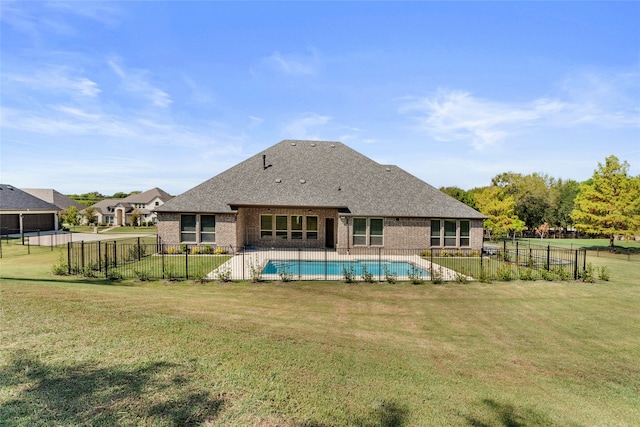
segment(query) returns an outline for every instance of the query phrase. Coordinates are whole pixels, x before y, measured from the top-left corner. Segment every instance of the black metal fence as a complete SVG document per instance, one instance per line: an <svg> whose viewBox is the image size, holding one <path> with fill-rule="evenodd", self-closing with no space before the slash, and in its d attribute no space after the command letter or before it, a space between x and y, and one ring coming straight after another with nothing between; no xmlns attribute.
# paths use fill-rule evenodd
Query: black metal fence
<svg viewBox="0 0 640 427"><path fill-rule="evenodd" d="M218 280L286 281L295 280L338 280L351 282L362 281L410 281L416 283L430 280L434 282L446 281L539 280L575 280L587 269L586 250L551 247L517 246L485 246L482 251L366 248L353 248L338 251L327 249L275 249L248 247L212 247L208 245L165 245L153 240L137 238L132 241L92 242L68 243L68 274L82 274L87 276L113 278Z"/></svg>

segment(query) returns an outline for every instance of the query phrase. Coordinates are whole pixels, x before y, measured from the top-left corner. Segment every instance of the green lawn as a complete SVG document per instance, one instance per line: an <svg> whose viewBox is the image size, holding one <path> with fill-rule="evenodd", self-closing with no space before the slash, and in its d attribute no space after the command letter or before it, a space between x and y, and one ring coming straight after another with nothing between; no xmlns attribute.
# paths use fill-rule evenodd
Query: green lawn
<svg viewBox="0 0 640 427"><path fill-rule="evenodd" d="M0 424L10 426L89 425L143 425L392 426L457 425L480 426L636 426L640 411L640 265L624 258L589 257L589 263L610 268L611 281L592 284L573 282L506 282L432 285L348 284L337 282L198 284L191 282L116 282L50 275L50 266L58 261L61 251L48 249L27 255L4 245L0 264L2 321L0 355Z"/></svg>

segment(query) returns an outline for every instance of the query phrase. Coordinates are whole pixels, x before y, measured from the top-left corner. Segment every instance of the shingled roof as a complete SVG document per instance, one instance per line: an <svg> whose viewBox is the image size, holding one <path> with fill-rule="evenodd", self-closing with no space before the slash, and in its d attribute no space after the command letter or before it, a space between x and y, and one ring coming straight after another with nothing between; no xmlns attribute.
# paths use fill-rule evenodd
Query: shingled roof
<svg viewBox="0 0 640 427"><path fill-rule="evenodd" d="M156 209L157 212L200 212L223 213L235 212L240 206L280 206L314 208L339 208L346 214L362 216L449 218L484 219L485 216L396 166L381 165L339 142L284 140L178 196Z"/></svg>
<svg viewBox="0 0 640 427"><path fill-rule="evenodd" d="M151 189L141 193L131 194L122 200L129 203L142 203L146 204L150 202L156 198L160 198L161 200L165 202L171 199L173 197L167 193L163 190L157 187Z"/></svg>
<svg viewBox="0 0 640 427"><path fill-rule="evenodd" d="M68 207L75 206L79 210L85 209L85 206L75 201L53 189L25 188L22 189L22 190L36 197L54 205L60 210L64 210L70 208Z"/></svg>
<svg viewBox="0 0 640 427"><path fill-rule="evenodd" d="M59 210L56 206L30 194L10 185L0 184L0 211L31 211L56 212Z"/></svg>

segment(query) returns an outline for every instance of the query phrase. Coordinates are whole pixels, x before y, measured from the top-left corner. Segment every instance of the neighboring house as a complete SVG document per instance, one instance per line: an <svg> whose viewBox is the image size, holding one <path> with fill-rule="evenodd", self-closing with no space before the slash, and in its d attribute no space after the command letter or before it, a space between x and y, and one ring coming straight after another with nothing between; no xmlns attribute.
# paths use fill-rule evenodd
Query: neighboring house
<svg viewBox="0 0 640 427"><path fill-rule="evenodd" d="M21 190L30 194L56 206L61 211L65 210L74 205L79 211L85 208L85 206L75 201L53 189L45 189L25 188Z"/></svg>
<svg viewBox="0 0 640 427"><path fill-rule="evenodd" d="M158 233L164 244L208 244L214 246L296 247L303 248L333 248L341 251L361 247L395 249L443 248L480 250L482 246L484 215L440 191L396 166L381 165L339 142L285 140L208 180L155 209L158 214Z"/></svg>
<svg viewBox="0 0 640 427"><path fill-rule="evenodd" d="M153 209L158 208L173 197L157 187L142 193L133 194L125 198L119 199L105 199L93 205L97 218L98 224L107 224L116 226L127 225L131 225L133 212L140 214L140 222L149 222L156 223L157 216Z"/></svg>
<svg viewBox="0 0 640 427"><path fill-rule="evenodd" d="M28 232L58 230L58 212L61 210L56 206L28 193L10 185L0 184L0 234L10 234Z"/></svg>

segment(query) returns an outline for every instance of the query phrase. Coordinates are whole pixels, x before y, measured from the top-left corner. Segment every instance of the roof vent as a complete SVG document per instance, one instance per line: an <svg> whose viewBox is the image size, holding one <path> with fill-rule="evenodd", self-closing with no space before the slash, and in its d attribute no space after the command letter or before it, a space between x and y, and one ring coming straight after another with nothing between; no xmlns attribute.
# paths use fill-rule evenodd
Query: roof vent
<svg viewBox="0 0 640 427"><path fill-rule="evenodd" d="M305 184L306 182L306 180L304 179L300 179L300 181L298 181L302 184Z"/></svg>
<svg viewBox="0 0 640 427"><path fill-rule="evenodd" d="M330 146L331 148L335 148L337 146L335 144L331 144Z"/></svg>
<svg viewBox="0 0 640 427"><path fill-rule="evenodd" d="M279 178L274 181L277 183L281 183L281 179Z"/></svg>
<svg viewBox="0 0 640 427"><path fill-rule="evenodd" d="M384 169L387 171L388 172L392 171L391 170L391 168L388 167Z"/></svg>
<svg viewBox="0 0 640 427"><path fill-rule="evenodd" d="M292 141L291 146L296 146L296 144L297 143L293 142Z"/></svg>
<svg viewBox="0 0 640 427"><path fill-rule="evenodd" d="M317 144L313 143L312 142L311 147L315 147L316 145Z"/></svg>

